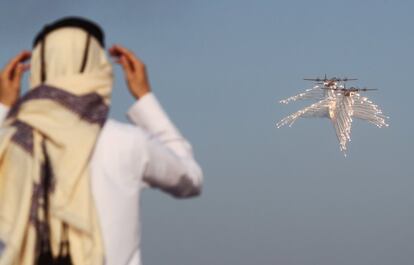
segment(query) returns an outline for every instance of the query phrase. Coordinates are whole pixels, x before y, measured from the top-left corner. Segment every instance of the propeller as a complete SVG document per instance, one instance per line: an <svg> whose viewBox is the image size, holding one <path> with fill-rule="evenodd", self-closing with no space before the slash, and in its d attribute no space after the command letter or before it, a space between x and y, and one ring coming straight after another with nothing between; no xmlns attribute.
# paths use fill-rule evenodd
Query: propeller
<svg viewBox="0 0 414 265"><path fill-rule="evenodd" d="M321 89L337 91L347 92L351 92L364 91L362 92L369 91L375 91L379 89L375 89L365 88L367 87L362 88L354 87L346 88L346 87L345 83L343 87L339 87L335 88L323 86Z"/></svg>
<svg viewBox="0 0 414 265"><path fill-rule="evenodd" d="M346 90L351 91L365 91L363 92L368 91L375 91L379 89L372 89L364 87L365 88L352 87L348 89L343 88Z"/></svg>
<svg viewBox="0 0 414 265"><path fill-rule="evenodd" d="M355 78L350 78L346 77L342 79L342 81L346 82L349 81L359 80Z"/></svg>

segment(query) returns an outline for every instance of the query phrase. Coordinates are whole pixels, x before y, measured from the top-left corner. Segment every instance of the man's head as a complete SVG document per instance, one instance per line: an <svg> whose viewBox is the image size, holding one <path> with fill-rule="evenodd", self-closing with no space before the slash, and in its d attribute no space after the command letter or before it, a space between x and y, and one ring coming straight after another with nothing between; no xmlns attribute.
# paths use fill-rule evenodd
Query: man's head
<svg viewBox="0 0 414 265"><path fill-rule="evenodd" d="M33 49L31 63L31 73L30 82L32 88L37 86L43 83L57 78L96 72L101 71L110 67L104 48L104 34L100 27L95 23L85 19L76 17L67 17L59 20L45 26L36 36L33 43Z"/></svg>

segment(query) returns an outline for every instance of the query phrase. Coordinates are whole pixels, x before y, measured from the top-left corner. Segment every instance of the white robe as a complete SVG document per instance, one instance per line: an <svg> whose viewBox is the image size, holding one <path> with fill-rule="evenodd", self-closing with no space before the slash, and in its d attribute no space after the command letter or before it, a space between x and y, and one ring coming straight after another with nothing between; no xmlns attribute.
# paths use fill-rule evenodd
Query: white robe
<svg viewBox="0 0 414 265"><path fill-rule="evenodd" d="M169 119L153 94L147 94L135 103L128 111L128 117L134 125L118 122L109 118L103 127L90 162L92 191L96 204L104 241L106 265L141 265L140 244L140 224L139 203L141 190L151 183L151 187L158 188L177 197L189 197L197 194L201 191L202 177L202 172L193 156L191 146L182 136ZM9 109L5 106L0 104L0 122L2 122Z"/></svg>

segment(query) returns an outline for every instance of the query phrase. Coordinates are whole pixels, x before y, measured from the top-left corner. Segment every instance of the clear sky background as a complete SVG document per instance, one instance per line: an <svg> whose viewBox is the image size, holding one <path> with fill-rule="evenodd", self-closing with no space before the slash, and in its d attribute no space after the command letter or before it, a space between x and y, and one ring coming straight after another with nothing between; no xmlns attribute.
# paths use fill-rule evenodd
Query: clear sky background
<svg viewBox="0 0 414 265"><path fill-rule="evenodd" d="M143 233L142 243L144 264L211 265L250 264L299 265L414 265L414 205L413 132L414 62L414 1L322 1L218 0L212 1L180 0L110 1L2 0L0 7L0 64L4 65L9 58L23 49L30 49L33 36L46 23L66 15L86 16L100 23L106 32L107 44L120 43L132 49L146 62L154 92L177 125L193 145L196 156L203 168L205 176L204 192L200 198L193 200L175 200L157 191L144 191L142 203ZM275 129L275 123L283 117L309 103L300 102L286 106L276 102L311 86L303 78L325 74L360 78L356 85L381 89L367 94L390 117L390 127L383 130L359 121L355 121L347 159L340 152L332 125L327 119L300 120L291 128ZM111 114L113 118L126 121L124 114L133 101L126 88L121 71L117 66Z"/></svg>

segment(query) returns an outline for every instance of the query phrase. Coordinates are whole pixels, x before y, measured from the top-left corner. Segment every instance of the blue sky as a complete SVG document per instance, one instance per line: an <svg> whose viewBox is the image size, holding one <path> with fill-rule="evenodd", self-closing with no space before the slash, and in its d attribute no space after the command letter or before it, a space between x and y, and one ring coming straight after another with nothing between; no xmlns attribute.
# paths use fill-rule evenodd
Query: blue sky
<svg viewBox="0 0 414 265"><path fill-rule="evenodd" d="M4 65L11 56L23 49L30 49L33 36L46 23L66 15L86 16L100 23L105 30L108 44L120 43L134 50L147 64L153 90L184 135L192 142L196 156L205 172L205 184L203 196L195 200L174 200L156 191L146 191L142 199L144 264L219 265L223 264L344 265L411 265L414 261L414 196L412 191L414 174L412 152L414 148L412 114L414 54L414 36L412 32L414 3L410 1L272 1L268 0L178 1L62 1L42 0L8 1L0 3L0 31L1 37L0 64ZM390 127L383 130L357 120L354 125L347 159L341 155L330 120L300 120L291 128L275 129L275 122L308 103L300 102L288 106L277 104L279 100L309 87L303 78L326 74L359 78L357 85L381 89L367 94L390 118ZM111 117L125 121L124 113L133 101L126 89L121 72L117 67Z"/></svg>

